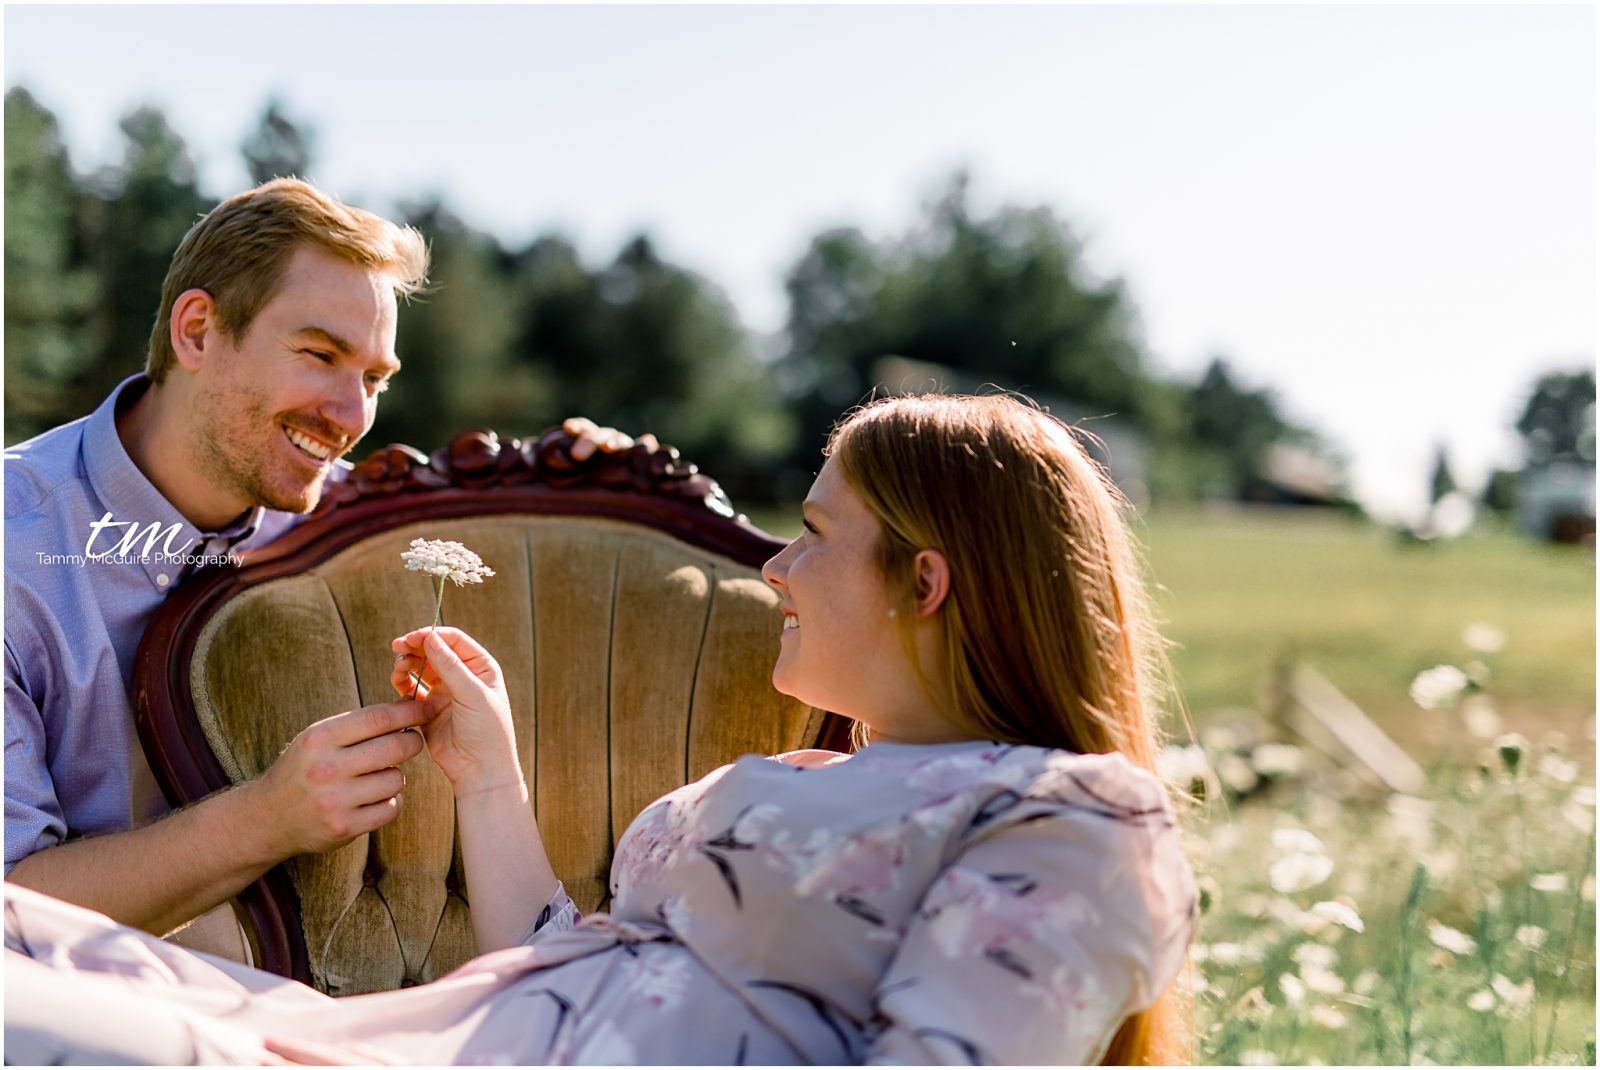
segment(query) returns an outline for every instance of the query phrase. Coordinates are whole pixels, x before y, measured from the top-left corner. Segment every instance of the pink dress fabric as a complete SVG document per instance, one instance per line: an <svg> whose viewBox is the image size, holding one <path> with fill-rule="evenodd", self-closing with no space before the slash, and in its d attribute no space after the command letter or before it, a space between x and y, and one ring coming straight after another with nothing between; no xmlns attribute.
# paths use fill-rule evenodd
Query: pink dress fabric
<svg viewBox="0 0 1600 1070"><path fill-rule="evenodd" d="M56 900L7 887L7 1061L136 1061L170 1063L257 1063L270 1059L263 1038L285 1038L368 1062L456 1064L1075 1064L1096 1062L1122 1019L1152 1002L1180 970L1197 915L1193 880L1160 782L1122 758L971 741L938 745L873 744L852 757L816 751L741 759L663 797L637 817L620 841L612 869L612 912L580 918L559 890L522 946L482 955L436 983L338 1000L275 976L188 952Z"/></svg>

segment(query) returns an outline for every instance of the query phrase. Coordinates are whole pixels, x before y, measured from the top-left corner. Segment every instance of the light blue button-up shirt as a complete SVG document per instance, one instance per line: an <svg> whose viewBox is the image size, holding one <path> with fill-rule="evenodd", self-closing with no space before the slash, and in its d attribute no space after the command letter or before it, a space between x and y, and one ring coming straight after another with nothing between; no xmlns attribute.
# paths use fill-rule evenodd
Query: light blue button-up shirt
<svg viewBox="0 0 1600 1070"><path fill-rule="evenodd" d="M130 695L133 658L149 619L197 558L223 556L269 542L302 519L297 515L257 508L227 532L203 533L187 522L134 464L118 436L115 417L149 385L143 375L125 380L94 413L5 451L5 870L33 852L72 838L139 827L168 812L138 742Z"/></svg>

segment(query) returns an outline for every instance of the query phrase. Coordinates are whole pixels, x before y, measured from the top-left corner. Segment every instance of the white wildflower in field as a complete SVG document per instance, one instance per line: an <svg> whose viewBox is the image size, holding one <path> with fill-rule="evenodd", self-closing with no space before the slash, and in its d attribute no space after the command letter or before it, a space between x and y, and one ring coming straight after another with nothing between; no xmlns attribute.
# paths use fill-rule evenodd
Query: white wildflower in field
<svg viewBox="0 0 1600 1070"><path fill-rule="evenodd" d="M1305 965L1300 970L1300 976L1308 990L1325 995L1339 995L1345 992L1346 984L1342 976L1332 970L1315 965Z"/></svg>
<svg viewBox="0 0 1600 1070"><path fill-rule="evenodd" d="M1259 956L1244 945L1238 943L1224 942L1210 945L1200 945L1196 947L1195 960L1210 962L1222 966L1238 966L1255 961Z"/></svg>
<svg viewBox="0 0 1600 1070"><path fill-rule="evenodd" d="M1376 990L1382 979L1376 970L1369 968L1360 972L1352 983L1352 991L1361 996L1369 996Z"/></svg>
<svg viewBox="0 0 1600 1070"><path fill-rule="evenodd" d="M1542 775L1559 783L1569 784L1575 782L1580 768L1575 764L1562 759L1558 754L1547 753L1541 756L1537 764L1537 771Z"/></svg>
<svg viewBox="0 0 1600 1070"><path fill-rule="evenodd" d="M1495 995L1508 1010L1515 1014L1525 1011L1531 1006L1536 986L1531 978L1517 985L1501 974L1496 974L1491 981L1491 987Z"/></svg>
<svg viewBox="0 0 1600 1070"><path fill-rule="evenodd" d="M1536 949L1544 945L1547 934L1547 930L1539 926L1530 924L1520 926L1515 930L1514 939L1525 946Z"/></svg>
<svg viewBox="0 0 1600 1070"><path fill-rule="evenodd" d="M1496 999L1493 993L1487 989L1481 989L1470 996L1466 1002L1467 1008L1480 1013L1488 1013L1496 1007Z"/></svg>
<svg viewBox="0 0 1600 1070"><path fill-rule="evenodd" d="M1334 949L1325 945L1311 942L1304 942L1295 946L1290 955L1291 960L1301 967L1309 966L1325 969L1330 969L1337 965L1338 955Z"/></svg>
<svg viewBox="0 0 1600 1070"><path fill-rule="evenodd" d="M1535 875L1529 880L1529 885L1533 890L1546 893L1560 893L1567 890L1569 883L1567 875L1562 873L1544 873Z"/></svg>
<svg viewBox="0 0 1600 1070"><path fill-rule="evenodd" d="M1587 834L1592 830L1595 820L1595 814L1593 809L1580 805L1570 799L1561 809L1562 817L1575 829L1581 833Z"/></svg>
<svg viewBox="0 0 1600 1070"><path fill-rule="evenodd" d="M1477 739L1490 740L1503 731L1504 723L1492 699L1485 695L1475 694L1464 700L1461 707L1461 715L1465 726L1470 735Z"/></svg>
<svg viewBox="0 0 1600 1070"><path fill-rule="evenodd" d="M1200 741L1205 750L1212 753L1218 753L1236 750L1239 745L1237 733L1230 727L1226 725L1212 725L1204 728L1200 731Z"/></svg>
<svg viewBox="0 0 1600 1070"><path fill-rule="evenodd" d="M1302 772L1305 766L1305 755L1303 750L1296 746L1281 743L1267 742L1256 746L1251 753L1250 761L1256 772L1264 777L1272 778L1297 775Z"/></svg>
<svg viewBox="0 0 1600 1070"><path fill-rule="evenodd" d="M1309 853L1323 853L1326 849L1322 841L1312 833L1304 829L1293 827L1285 827L1273 830L1271 841L1275 848L1285 851Z"/></svg>
<svg viewBox="0 0 1600 1070"><path fill-rule="evenodd" d="M1506 634L1504 630L1483 622L1475 622L1468 625L1464 630L1462 638L1464 643L1469 649L1482 653L1497 653L1503 650L1506 644Z"/></svg>
<svg viewBox="0 0 1600 1070"><path fill-rule="evenodd" d="M1279 1066L1278 1057L1271 1052L1259 1049L1246 1049L1238 1053L1239 1064L1243 1066Z"/></svg>
<svg viewBox="0 0 1600 1070"><path fill-rule="evenodd" d="M1291 895L1319 885L1331 876L1335 868L1333 860L1324 854L1305 852L1294 852L1276 860L1269 869L1269 882L1275 890L1285 895Z"/></svg>
<svg viewBox="0 0 1600 1070"><path fill-rule="evenodd" d="M1592 808L1596 807L1596 792L1594 787L1585 785L1575 788L1570 797L1570 801L1578 805Z"/></svg>
<svg viewBox="0 0 1600 1070"><path fill-rule="evenodd" d="M494 571L483 563L479 556L459 542L444 540L425 540L418 538L410 542L410 549L400 554L407 570L424 572L432 575L451 579L457 586L482 583L483 579L495 575Z"/></svg>
<svg viewBox="0 0 1600 1070"><path fill-rule="evenodd" d="M1284 973L1278 979L1278 986L1288 1006L1297 1006L1304 1002L1307 992L1306 987L1298 977L1292 974Z"/></svg>
<svg viewBox="0 0 1600 1070"><path fill-rule="evenodd" d="M1248 761L1236 754L1229 753L1221 756L1215 766L1215 771L1222 783L1239 795L1247 795L1258 786L1260 778Z"/></svg>
<svg viewBox="0 0 1600 1070"><path fill-rule="evenodd" d="M1433 802L1412 796L1396 794L1389 797L1386 807L1388 814L1388 836L1412 852L1419 852L1428 848L1433 843L1434 829L1433 818L1434 806Z"/></svg>
<svg viewBox="0 0 1600 1070"><path fill-rule="evenodd" d="M1335 901L1322 901L1313 905L1311 912L1356 933L1365 932L1364 922L1356 911L1346 904Z"/></svg>
<svg viewBox="0 0 1600 1070"><path fill-rule="evenodd" d="M1336 1030L1344 1028L1349 1020L1341 1011L1334 1007L1319 1005L1311 1009L1309 1016L1311 1021L1320 1027L1332 1030Z"/></svg>
<svg viewBox="0 0 1600 1070"><path fill-rule="evenodd" d="M1591 875L1585 879L1581 887L1580 893L1583 900L1589 902L1595 901L1595 878Z"/></svg>
<svg viewBox="0 0 1600 1070"><path fill-rule="evenodd" d="M1164 747L1157 758L1158 773L1166 781L1188 791L1195 782L1204 784L1212 779L1212 771L1203 749L1195 744Z"/></svg>
<svg viewBox="0 0 1600 1070"><path fill-rule="evenodd" d="M1470 682L1468 676L1458 667L1447 665L1439 665L1424 671L1415 678L1410 686L1410 696L1417 705L1425 709L1446 709L1452 707Z"/></svg>
<svg viewBox="0 0 1600 1070"><path fill-rule="evenodd" d="M1429 919L1427 927L1429 939L1436 945L1446 951L1459 955L1470 955L1477 951L1477 943L1473 938L1458 930L1435 920Z"/></svg>

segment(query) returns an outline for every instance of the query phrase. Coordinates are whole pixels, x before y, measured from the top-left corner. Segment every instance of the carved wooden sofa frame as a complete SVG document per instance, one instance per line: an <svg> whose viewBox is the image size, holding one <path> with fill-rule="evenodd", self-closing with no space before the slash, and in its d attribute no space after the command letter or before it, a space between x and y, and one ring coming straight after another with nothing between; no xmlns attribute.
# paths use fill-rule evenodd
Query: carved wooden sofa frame
<svg viewBox="0 0 1600 1070"><path fill-rule="evenodd" d="M557 429L527 440L501 440L491 432L464 432L430 457L403 445L378 450L325 493L315 513L287 535L232 564L207 568L173 593L142 639L133 679L139 735L158 781L175 808L259 774L303 726L341 710L391 699L389 638L433 620L433 578L404 570L398 555L414 537L459 539L499 573L482 586L446 590L443 619L475 633L503 664L515 712L524 766L552 863L582 911L603 906L612 847L633 816L659 794L744 754L816 746L848 750L848 722L776 694L768 679L781 627L776 595L759 579L759 567L783 544L736 515L718 485L667 446L573 459L572 437ZM273 869L234 901L257 965L340 995L431 981L473 953L448 784L424 753L407 764L403 811L393 823L326 855L296 857Z"/></svg>

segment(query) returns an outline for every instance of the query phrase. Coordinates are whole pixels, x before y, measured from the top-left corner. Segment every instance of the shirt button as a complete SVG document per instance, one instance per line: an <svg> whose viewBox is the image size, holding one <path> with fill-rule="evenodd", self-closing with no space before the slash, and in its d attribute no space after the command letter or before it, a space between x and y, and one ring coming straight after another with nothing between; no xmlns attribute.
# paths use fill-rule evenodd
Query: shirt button
<svg viewBox="0 0 1600 1070"><path fill-rule="evenodd" d="M168 574L163 573L156 576L156 582L159 587L165 588L169 585L171 581Z"/></svg>

